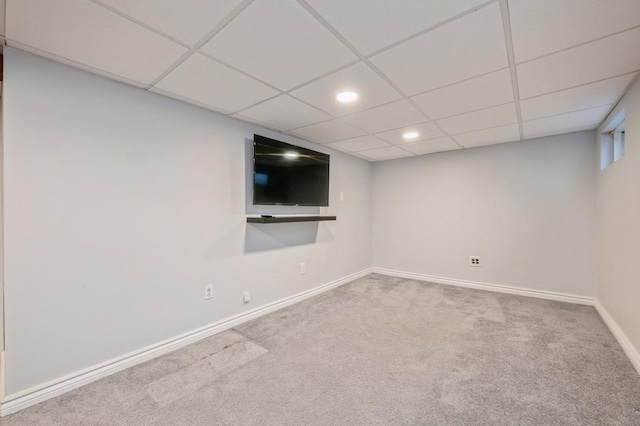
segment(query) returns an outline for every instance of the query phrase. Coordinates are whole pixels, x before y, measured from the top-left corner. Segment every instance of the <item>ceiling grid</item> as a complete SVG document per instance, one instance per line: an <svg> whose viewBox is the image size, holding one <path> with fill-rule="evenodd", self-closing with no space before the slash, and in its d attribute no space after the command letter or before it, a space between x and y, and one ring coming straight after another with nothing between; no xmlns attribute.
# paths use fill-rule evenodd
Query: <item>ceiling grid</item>
<svg viewBox="0 0 640 426"><path fill-rule="evenodd" d="M625 93L640 71L640 3L636 0L537 0L442 0L394 2L383 0L353 0L346 2L319 0L185 0L179 3L168 0L6 0L5 38L8 45L211 110L312 141L372 161L377 161L508 142L596 128ZM357 91L359 99L352 104L339 104L334 97L341 90ZM411 131L418 134L413 140L403 139L402 134Z"/></svg>

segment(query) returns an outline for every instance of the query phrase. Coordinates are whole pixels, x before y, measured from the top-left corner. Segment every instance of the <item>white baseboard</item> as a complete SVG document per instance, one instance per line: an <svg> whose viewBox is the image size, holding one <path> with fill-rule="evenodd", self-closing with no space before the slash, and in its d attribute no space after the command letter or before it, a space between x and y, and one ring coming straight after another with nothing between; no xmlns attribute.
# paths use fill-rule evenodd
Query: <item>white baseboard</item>
<svg viewBox="0 0 640 426"><path fill-rule="evenodd" d="M232 317L217 322L127 354L122 356L54 380L5 397L0 403L0 416L11 414L90 383L112 374L188 345L236 326L243 323L280 309L365 276L371 273L371 268L361 271L301 293Z"/></svg>
<svg viewBox="0 0 640 426"><path fill-rule="evenodd" d="M622 330L617 323L598 299L595 299L594 305L597 311L616 339L628 357L638 373L640 374L640 352L635 347Z"/></svg>
<svg viewBox="0 0 640 426"><path fill-rule="evenodd" d="M508 286L455 279L434 276L386 269L374 267L372 272L380 274L391 276L411 279L461 287L490 291L509 294L525 296L537 298L553 300L578 304L593 306L595 298L561 293L537 290Z"/></svg>

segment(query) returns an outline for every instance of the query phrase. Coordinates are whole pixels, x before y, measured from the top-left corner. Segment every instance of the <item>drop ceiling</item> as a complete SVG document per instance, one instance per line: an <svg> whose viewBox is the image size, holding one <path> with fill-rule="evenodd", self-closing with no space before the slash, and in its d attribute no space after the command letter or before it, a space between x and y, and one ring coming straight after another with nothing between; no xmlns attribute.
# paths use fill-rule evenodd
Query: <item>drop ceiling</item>
<svg viewBox="0 0 640 426"><path fill-rule="evenodd" d="M515 141L596 128L623 95L640 70L640 0L216 0L7 0L3 33L7 45L243 120L333 148L372 161L378 161ZM345 89L359 93L356 103L339 104L334 96ZM410 130L420 134L411 141L401 135Z"/></svg>

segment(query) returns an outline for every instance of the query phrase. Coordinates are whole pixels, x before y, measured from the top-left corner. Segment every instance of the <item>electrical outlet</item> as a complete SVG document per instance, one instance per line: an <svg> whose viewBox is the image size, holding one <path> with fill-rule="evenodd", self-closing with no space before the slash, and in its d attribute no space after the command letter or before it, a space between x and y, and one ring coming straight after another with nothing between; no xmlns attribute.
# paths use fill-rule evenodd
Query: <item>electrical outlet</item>
<svg viewBox="0 0 640 426"><path fill-rule="evenodd" d="M481 257L479 256L470 256L470 266L475 267L481 267L482 265Z"/></svg>
<svg viewBox="0 0 640 426"><path fill-rule="evenodd" d="M250 292L246 291L243 294L243 301L245 304L250 302L251 298L251 296Z"/></svg>
<svg viewBox="0 0 640 426"><path fill-rule="evenodd" d="M306 274L306 263L302 262L301 264L300 262L300 275L302 275Z"/></svg>
<svg viewBox="0 0 640 426"><path fill-rule="evenodd" d="M211 299L213 296L213 284L209 284L205 285L205 294L204 298L207 299Z"/></svg>

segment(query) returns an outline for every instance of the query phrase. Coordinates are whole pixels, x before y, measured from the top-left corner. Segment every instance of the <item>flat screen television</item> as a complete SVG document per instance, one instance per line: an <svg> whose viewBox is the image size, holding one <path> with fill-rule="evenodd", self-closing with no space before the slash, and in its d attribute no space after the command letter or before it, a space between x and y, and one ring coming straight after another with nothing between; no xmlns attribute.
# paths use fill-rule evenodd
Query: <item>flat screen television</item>
<svg viewBox="0 0 640 426"><path fill-rule="evenodd" d="M324 206L329 206L329 170L330 156L325 154L258 135L254 135L253 152L253 205Z"/></svg>

